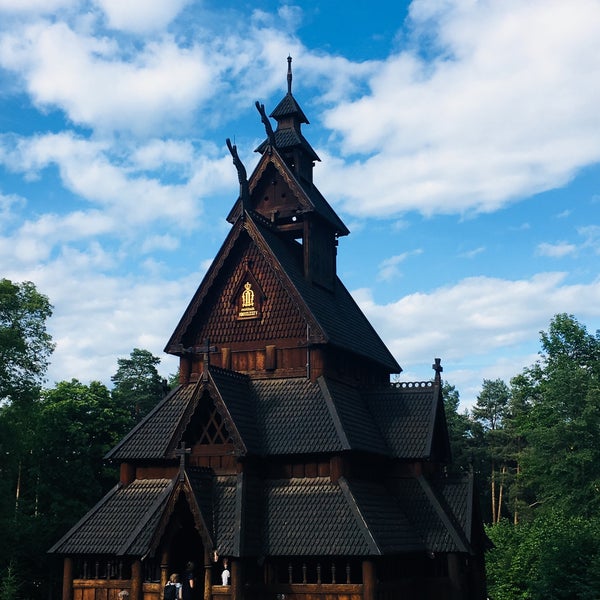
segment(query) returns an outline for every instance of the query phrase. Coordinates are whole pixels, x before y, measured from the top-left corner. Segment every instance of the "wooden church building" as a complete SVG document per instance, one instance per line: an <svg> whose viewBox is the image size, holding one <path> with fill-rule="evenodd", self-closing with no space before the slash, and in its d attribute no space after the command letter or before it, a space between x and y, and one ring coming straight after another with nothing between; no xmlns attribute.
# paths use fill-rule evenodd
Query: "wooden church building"
<svg viewBox="0 0 600 600"><path fill-rule="evenodd" d="M291 57L288 61L287 93L269 117L277 123L274 131L263 107L257 103L267 136L257 150L261 158L249 178L234 146L228 142L240 179L240 195L227 218L232 227L164 350L180 357L180 382L106 457L120 466L120 482L50 550L64 558L63 600L117 600L125 589L130 600L162 600L163 586L172 572L182 573L188 560L195 564L195 598L206 600L310 600L485 599L483 549L486 542L470 477L456 481L444 474L451 457L441 389L440 362L436 358L431 381L392 383L389 376L402 370L335 273L338 239L350 232L313 183L313 166L319 158L300 130L308 120L292 95Z"/></svg>

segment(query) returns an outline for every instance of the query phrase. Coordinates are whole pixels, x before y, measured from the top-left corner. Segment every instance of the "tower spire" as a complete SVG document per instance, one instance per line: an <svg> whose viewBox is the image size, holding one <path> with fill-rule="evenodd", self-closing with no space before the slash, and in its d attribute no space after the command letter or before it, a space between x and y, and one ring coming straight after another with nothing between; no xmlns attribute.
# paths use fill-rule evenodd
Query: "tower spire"
<svg viewBox="0 0 600 600"><path fill-rule="evenodd" d="M288 89L287 91L291 96L292 90L292 67L291 69L292 57L288 54L287 60L288 64L287 79L287 85Z"/></svg>

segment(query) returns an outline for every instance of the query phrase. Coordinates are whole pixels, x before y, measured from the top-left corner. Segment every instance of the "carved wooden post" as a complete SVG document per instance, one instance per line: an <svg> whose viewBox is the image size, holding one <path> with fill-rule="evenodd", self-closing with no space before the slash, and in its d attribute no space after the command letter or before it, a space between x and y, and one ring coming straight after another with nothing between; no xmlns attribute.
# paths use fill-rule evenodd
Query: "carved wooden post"
<svg viewBox="0 0 600 600"><path fill-rule="evenodd" d="M73 590L73 561L71 557L65 557L63 567L63 579L62 600L71 600L73 596L72 594Z"/></svg>
<svg viewBox="0 0 600 600"><path fill-rule="evenodd" d="M450 598L455 599L462 598L462 577L461 560L459 556L455 554L449 554L447 559L448 561L448 575L451 585L451 593Z"/></svg>
<svg viewBox="0 0 600 600"><path fill-rule="evenodd" d="M140 560L136 560L132 563L131 576L131 583L130 600L142 600L143 596L143 586L142 569L142 565Z"/></svg>
<svg viewBox="0 0 600 600"><path fill-rule="evenodd" d="M242 587L241 567L240 560L236 558L230 559L231 567L231 596L232 600L242 600L243 585Z"/></svg>
<svg viewBox="0 0 600 600"><path fill-rule="evenodd" d="M376 589L375 566L373 560L363 560L362 565L363 593L363 600L375 600L376 596Z"/></svg>
<svg viewBox="0 0 600 600"><path fill-rule="evenodd" d="M159 595L160 600L163 600L164 588L167 583L169 577L168 568L168 561L169 557L167 551L164 551L161 557L160 574L160 585L161 583L160 592L160 597Z"/></svg>
<svg viewBox="0 0 600 600"><path fill-rule="evenodd" d="M204 557L204 585L203 600L211 600L212 596L212 569L211 556L209 551L205 548Z"/></svg>

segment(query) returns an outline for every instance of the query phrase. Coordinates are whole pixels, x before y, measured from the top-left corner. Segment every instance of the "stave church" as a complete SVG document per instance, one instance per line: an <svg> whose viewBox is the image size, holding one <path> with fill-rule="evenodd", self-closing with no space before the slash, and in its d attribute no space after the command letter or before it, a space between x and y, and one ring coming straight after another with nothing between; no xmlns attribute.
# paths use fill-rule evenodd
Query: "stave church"
<svg viewBox="0 0 600 600"><path fill-rule="evenodd" d="M227 141L240 182L239 195L228 215L230 231L164 349L180 359L180 383L108 453L106 459L120 466L119 482L49 551L63 559L63 600L161 600L170 573L183 573L188 561L194 564L194 592L196 600L482 600L486 598L484 556L487 543L470 474L459 480L446 475L451 456L443 403L440 360L435 358L432 377L415 383L390 381L402 370L336 274L338 239L350 233L316 186L312 175L318 157L301 130L309 122L292 93L292 59L288 57L287 92L270 115L256 103L266 138L257 148L258 163L249 177L234 145Z"/></svg>

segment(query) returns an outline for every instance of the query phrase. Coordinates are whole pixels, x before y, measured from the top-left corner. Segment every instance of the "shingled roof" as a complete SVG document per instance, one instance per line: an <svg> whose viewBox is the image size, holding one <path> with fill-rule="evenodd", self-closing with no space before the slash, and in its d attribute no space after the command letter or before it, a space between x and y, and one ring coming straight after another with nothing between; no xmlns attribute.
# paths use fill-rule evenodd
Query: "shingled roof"
<svg viewBox="0 0 600 600"><path fill-rule="evenodd" d="M303 275L301 248L299 244L289 242L284 240L262 222L249 219L245 225L249 233L253 237L265 254L270 254L275 261L278 270L282 271L290 285L289 290L300 302L315 324L317 331L311 331L311 336L322 336L322 342L348 350L386 367L392 373L400 372L401 368L354 300L339 278L336 278L334 291L329 291L309 283Z"/></svg>
<svg viewBox="0 0 600 600"><path fill-rule="evenodd" d="M210 365L208 382L200 381L177 387L105 456L112 460L141 460L155 459L176 460L175 451L200 401L207 393L226 419L228 429L236 440L239 454L278 455L361 451L402 459L431 458L440 400L434 383L403 384L364 390L324 377L313 383L305 377L252 380L245 375ZM447 444L445 430L436 434L445 436L443 445Z"/></svg>
<svg viewBox="0 0 600 600"><path fill-rule="evenodd" d="M401 383L363 391L363 397L392 455L399 458L411 459L422 458L431 458L433 451L434 433L441 401L439 394L439 387L432 382L418 382L416 383Z"/></svg>
<svg viewBox="0 0 600 600"><path fill-rule="evenodd" d="M135 481L125 487L118 485L110 492L93 508L63 537L48 552L60 554L100 554L120 556L130 555L137 556L144 555L148 551L159 522L162 516L174 486L172 479L145 479Z"/></svg>

